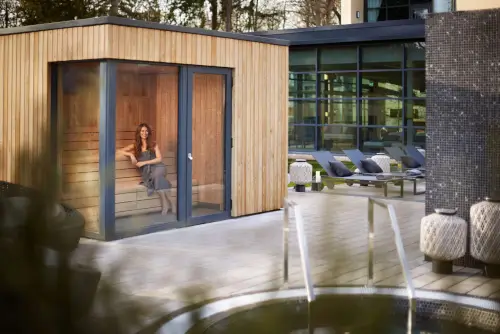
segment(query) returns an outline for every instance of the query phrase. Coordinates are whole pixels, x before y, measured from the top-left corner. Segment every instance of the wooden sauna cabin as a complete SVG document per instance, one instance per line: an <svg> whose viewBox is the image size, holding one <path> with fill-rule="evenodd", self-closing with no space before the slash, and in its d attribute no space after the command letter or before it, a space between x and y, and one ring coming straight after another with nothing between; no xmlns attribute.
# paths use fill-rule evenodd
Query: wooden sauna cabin
<svg viewBox="0 0 500 334"><path fill-rule="evenodd" d="M109 240L167 229L183 227L280 209L286 192L287 159L288 47L286 41L255 36L173 26L112 17L103 17L0 30L0 179L16 183L26 168L18 164L17 155L27 151L34 160L42 150L44 132L49 131L55 159L54 166L58 168L61 180L60 200L82 212L86 220L86 237ZM164 167L152 164L151 171L159 167L163 174L144 185L139 168L131 158L120 154L121 149L135 143L143 128L149 131L150 146L144 154ZM150 129L138 126L145 122Z"/></svg>

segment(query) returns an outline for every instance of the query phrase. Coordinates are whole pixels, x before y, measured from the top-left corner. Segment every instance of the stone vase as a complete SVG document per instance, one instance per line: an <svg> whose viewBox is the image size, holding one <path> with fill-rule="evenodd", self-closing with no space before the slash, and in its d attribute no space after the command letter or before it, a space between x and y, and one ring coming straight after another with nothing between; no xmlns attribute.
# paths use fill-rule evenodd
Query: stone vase
<svg viewBox="0 0 500 334"><path fill-rule="evenodd" d="M390 157L383 153L378 153L371 158L374 161L380 166L384 173L389 173L390 171Z"/></svg>
<svg viewBox="0 0 500 334"><path fill-rule="evenodd" d="M312 165L308 163L305 159L296 159L296 161L290 165L290 176L291 182L295 183L295 190L298 192L305 192L305 185L312 182L312 173L313 169Z"/></svg>
<svg viewBox="0 0 500 334"><path fill-rule="evenodd" d="M500 198L485 198L484 201L472 205L470 209L471 227L471 256L478 260L482 261L485 265L485 275L489 277L500 277Z"/></svg>
<svg viewBox="0 0 500 334"><path fill-rule="evenodd" d="M435 213L429 215L422 218L421 223L420 250L432 259L432 271L441 274L451 274L453 270L452 261L464 256L466 252L467 238L467 222L456 215L457 210L443 209L435 209Z"/></svg>

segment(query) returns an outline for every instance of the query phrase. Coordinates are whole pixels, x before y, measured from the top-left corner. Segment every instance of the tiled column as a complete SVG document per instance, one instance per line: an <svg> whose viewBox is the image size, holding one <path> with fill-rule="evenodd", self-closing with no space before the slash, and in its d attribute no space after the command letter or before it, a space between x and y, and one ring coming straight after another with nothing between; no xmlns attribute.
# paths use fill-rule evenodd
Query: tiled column
<svg viewBox="0 0 500 334"><path fill-rule="evenodd" d="M500 9L489 10L433 14L427 19L426 26L427 107L426 194L426 214L432 213L435 208L458 208L458 216L470 221L470 206L488 196L492 197L500 193L500 51ZM469 254L469 246L466 256L454 263L469 266L479 265Z"/></svg>

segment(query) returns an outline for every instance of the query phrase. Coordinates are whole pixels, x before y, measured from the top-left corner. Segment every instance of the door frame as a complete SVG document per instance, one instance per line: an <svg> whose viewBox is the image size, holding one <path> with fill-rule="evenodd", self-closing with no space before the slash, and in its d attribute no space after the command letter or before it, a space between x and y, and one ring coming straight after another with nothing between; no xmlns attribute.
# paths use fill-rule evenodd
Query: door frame
<svg viewBox="0 0 500 334"><path fill-rule="evenodd" d="M231 211L232 207L231 198L231 193L232 185L231 181L232 141L232 88L233 86L232 69L216 67L196 66L187 65L181 67L180 80L182 84L180 88L182 105L179 105L178 158L178 170L179 184L184 186L178 188L178 199L179 221L185 222L185 226L190 226L223 220L231 217ZM188 153L192 151L192 109L193 87L193 79L195 73L200 73L222 75L225 77L224 135L224 168L223 172L224 192L224 210L214 214L196 217L192 217L192 164L188 157Z"/></svg>

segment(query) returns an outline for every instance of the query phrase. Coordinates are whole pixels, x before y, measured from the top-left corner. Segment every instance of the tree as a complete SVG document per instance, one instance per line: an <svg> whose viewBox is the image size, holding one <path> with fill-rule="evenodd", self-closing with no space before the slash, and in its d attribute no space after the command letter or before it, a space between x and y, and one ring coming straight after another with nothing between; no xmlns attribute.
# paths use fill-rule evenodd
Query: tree
<svg viewBox="0 0 500 334"><path fill-rule="evenodd" d="M297 15L300 24L306 27L325 26L325 25L340 24L341 20L340 7L340 0L295 0L291 3L294 8L292 11Z"/></svg>
<svg viewBox="0 0 500 334"><path fill-rule="evenodd" d="M18 4L17 1L13 0L0 0L0 28L6 28L16 26L18 25L17 18L17 8Z"/></svg>
<svg viewBox="0 0 500 334"><path fill-rule="evenodd" d="M24 25L29 25L54 22L88 18L104 15L105 13L105 7L107 0L19 0L19 5L16 11L21 24Z"/></svg>

